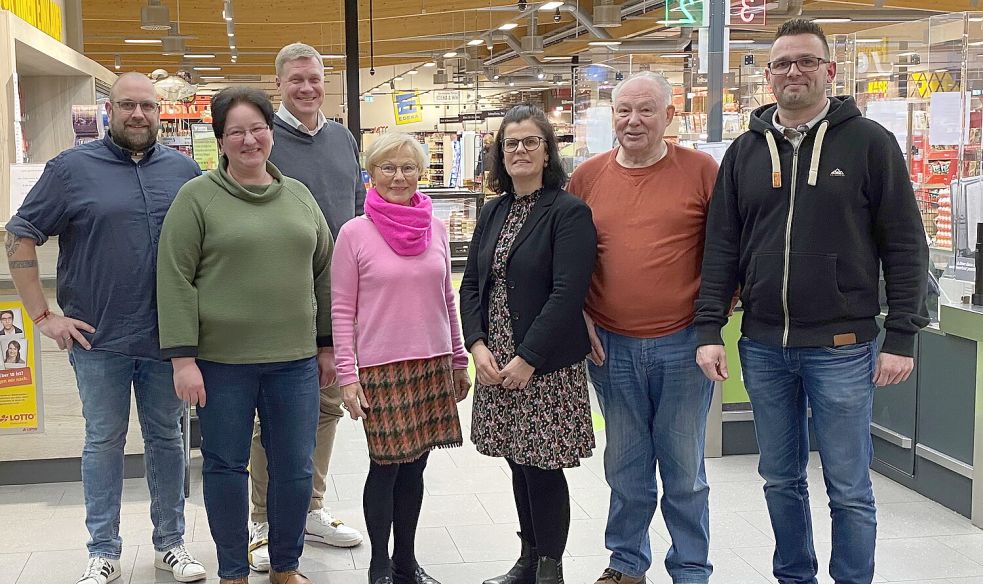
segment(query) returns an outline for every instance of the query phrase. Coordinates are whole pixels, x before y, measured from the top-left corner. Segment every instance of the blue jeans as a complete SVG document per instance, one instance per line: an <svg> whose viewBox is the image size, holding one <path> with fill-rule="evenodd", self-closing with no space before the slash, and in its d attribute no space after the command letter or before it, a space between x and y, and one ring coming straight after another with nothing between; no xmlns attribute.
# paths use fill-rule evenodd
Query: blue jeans
<svg viewBox="0 0 983 584"><path fill-rule="evenodd" d="M81 459L82 480L86 512L86 526L89 532L88 550L90 555L118 559L123 548L119 530L123 482L124 448L129 423L132 386L144 442L146 473L151 502L151 517L154 527L152 541L157 550L164 551L184 542L184 490L185 462L181 426L184 405L174 392L172 368L169 362L127 356L99 350L86 351L76 345L68 355L75 372L85 423L85 441Z"/></svg>
<svg viewBox="0 0 983 584"><path fill-rule="evenodd" d="M709 488L706 480L704 457L706 420L712 396L712 385L695 362L696 339L693 327L659 338L635 338L619 335L596 327L607 358L601 368L589 363L589 371L606 424L605 475L612 492L605 538L606 546L612 553L610 567L631 577L641 577L652 564L649 528L658 504L657 469L661 474L664 488L662 513L672 541L664 564L674 583L707 583L712 570L708 557L709 543Z"/></svg>
<svg viewBox="0 0 983 584"><path fill-rule="evenodd" d="M872 381L876 357L875 344L871 342L836 348L825 347L784 349L743 338L739 343L744 379L754 412L755 430L760 452L759 473L765 480L765 496L776 541L772 572L781 584L816 584L818 562L814 548L807 482L809 447L807 407L811 407L814 428L830 505L833 545L829 572L836 584L869 584L873 578L876 531L875 505L869 474L872 452L870 429L874 386Z"/></svg>
<svg viewBox="0 0 983 584"><path fill-rule="evenodd" d="M220 578L233 579L249 576L249 568L247 558L249 497L248 466L255 417L258 410L262 430L261 441L266 453L269 484L267 495L271 566L274 571L283 572L296 569L303 550L306 519L312 491L313 465L312 461L319 411L319 385L316 358L288 362L257 364L226 364L197 360L206 392L206 404L197 408L202 433L203 477L204 498L211 534L216 545Z"/></svg>

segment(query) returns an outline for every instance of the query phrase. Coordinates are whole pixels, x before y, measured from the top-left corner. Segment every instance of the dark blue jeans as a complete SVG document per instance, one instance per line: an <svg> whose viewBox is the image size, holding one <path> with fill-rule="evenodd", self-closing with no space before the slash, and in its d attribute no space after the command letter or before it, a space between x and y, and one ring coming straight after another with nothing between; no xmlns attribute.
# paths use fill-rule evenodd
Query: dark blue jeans
<svg viewBox="0 0 983 584"><path fill-rule="evenodd" d="M206 392L206 406L197 408L202 436L204 500L212 536L216 545L220 578L233 579L249 576L249 568L247 560L249 495L247 468L255 416L258 410L262 429L262 443L267 455L269 480L267 499L270 528L270 554L272 570L280 572L296 569L303 550L305 525L312 488L312 460L319 409L319 386L316 359L310 358L289 362L258 364L223 364L198 360Z"/></svg>
<svg viewBox="0 0 983 584"><path fill-rule="evenodd" d="M616 334L597 327L597 332L607 357L601 368L589 363L589 371L605 421L606 446L604 456L605 475L612 492L605 538L606 547L612 552L609 567L633 577L642 576L652 563L649 530L659 499L656 472L660 472L664 488L662 513L673 543L665 558L665 566L675 584L706 584L713 569L708 559L709 541L709 493L704 464L706 420L712 397L712 383L704 376L695 359L696 339L693 327L659 338L635 338Z"/></svg>
<svg viewBox="0 0 983 584"><path fill-rule="evenodd" d="M742 338L739 344L744 379L754 412L755 429L760 452L759 473L765 480L765 496L776 541L773 563L774 575L781 584L817 584L818 561L814 549L806 471L809 455L807 407L811 407L815 434L830 503L832 523L832 553L829 572L836 584L869 584L873 579L876 530L875 504L869 474L872 452L870 429L874 386L872 381L876 358L875 344L871 342L835 348L824 347L783 349Z"/></svg>
<svg viewBox="0 0 983 584"><path fill-rule="evenodd" d="M124 449L130 415L131 394L135 397L137 412L144 442L146 475L151 500L150 511L154 527L152 539L156 550L164 551L184 542L184 481L185 465L181 423L184 405L174 392L172 367L169 362L128 356L99 350L86 351L76 345L68 355L75 372L85 423L85 441L82 452L82 480L86 512L86 525L90 535L88 550L90 555L119 559L123 542L119 534L124 462Z"/></svg>

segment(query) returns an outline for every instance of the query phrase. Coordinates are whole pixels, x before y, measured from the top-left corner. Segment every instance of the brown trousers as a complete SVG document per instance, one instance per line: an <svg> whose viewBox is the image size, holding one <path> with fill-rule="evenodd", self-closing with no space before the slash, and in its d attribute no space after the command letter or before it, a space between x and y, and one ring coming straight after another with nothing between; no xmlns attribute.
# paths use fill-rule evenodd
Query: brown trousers
<svg viewBox="0 0 983 584"><path fill-rule="evenodd" d="M313 455L313 490L308 511L320 510L323 506L323 496L326 489L327 476L338 422L343 417L341 388L336 384L320 389L320 412L316 436L316 443ZM267 522L267 495L269 479L267 469L267 458L261 442L261 429L258 419L255 423L251 446L250 465L252 511L251 518L253 522Z"/></svg>

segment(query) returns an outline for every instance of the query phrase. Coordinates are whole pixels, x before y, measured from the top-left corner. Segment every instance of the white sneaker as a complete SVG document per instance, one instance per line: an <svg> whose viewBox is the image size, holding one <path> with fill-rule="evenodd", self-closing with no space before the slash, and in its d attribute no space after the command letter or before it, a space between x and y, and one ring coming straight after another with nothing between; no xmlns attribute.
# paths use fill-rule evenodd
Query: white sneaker
<svg viewBox="0 0 983 584"><path fill-rule="evenodd" d="M106 584L119 578L121 574L120 564L119 560L93 556L89 558L87 566L83 575L77 580L76 584Z"/></svg>
<svg viewBox="0 0 983 584"><path fill-rule="evenodd" d="M320 509L308 513L306 523L305 540L315 541L338 547L348 548L359 545L363 539L362 535L356 530L346 525L340 520L333 517L327 509Z"/></svg>
<svg viewBox="0 0 983 584"><path fill-rule="evenodd" d="M174 579L180 582L192 582L205 579L206 573L204 566L189 553L183 543L163 552L155 551L155 566L159 569L172 572Z"/></svg>
<svg viewBox="0 0 983 584"><path fill-rule="evenodd" d="M269 550L269 524L265 522L251 522L250 527L250 539L247 556L249 565L252 570L259 572L267 572L271 569Z"/></svg>

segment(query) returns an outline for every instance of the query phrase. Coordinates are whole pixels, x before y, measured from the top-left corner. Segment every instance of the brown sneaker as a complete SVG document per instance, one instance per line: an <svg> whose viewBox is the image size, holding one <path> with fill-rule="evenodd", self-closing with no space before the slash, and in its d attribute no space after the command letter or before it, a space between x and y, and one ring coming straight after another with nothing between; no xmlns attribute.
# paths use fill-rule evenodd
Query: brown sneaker
<svg viewBox="0 0 983 584"><path fill-rule="evenodd" d="M231 580L227 579L220 579L220 584L248 584L248 580L247 576L242 578L239 578Z"/></svg>
<svg viewBox="0 0 983 584"><path fill-rule="evenodd" d="M611 568L606 568L595 584L642 584L646 581L644 575L638 578L631 577Z"/></svg>
<svg viewBox="0 0 983 584"><path fill-rule="evenodd" d="M310 580L295 570L284 572L278 572L270 570L270 584L313 584Z"/></svg>

